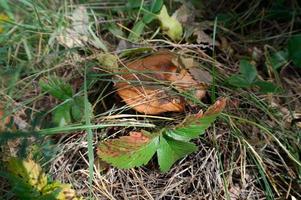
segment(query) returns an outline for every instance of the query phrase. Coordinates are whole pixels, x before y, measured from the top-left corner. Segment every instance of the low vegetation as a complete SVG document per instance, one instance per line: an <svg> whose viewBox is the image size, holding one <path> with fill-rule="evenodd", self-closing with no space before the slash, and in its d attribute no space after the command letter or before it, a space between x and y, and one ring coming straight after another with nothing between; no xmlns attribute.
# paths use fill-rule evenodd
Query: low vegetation
<svg viewBox="0 0 301 200"><path fill-rule="evenodd" d="M1 0L0 5L0 144L1 151L0 180L0 196L4 199L47 199L51 200L78 199L227 199L231 200L250 199L301 199L301 117L300 102L301 87L301 5L297 0L254 1L182 1L144 0L86 1L46 1L29 0L17 1Z"/></svg>

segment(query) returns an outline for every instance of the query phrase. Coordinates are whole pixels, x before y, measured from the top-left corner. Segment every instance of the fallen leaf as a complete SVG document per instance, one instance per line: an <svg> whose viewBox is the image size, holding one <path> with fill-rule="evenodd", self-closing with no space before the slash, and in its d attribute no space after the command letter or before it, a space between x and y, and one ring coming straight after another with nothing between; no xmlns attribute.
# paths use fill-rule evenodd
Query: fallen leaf
<svg viewBox="0 0 301 200"><path fill-rule="evenodd" d="M190 67L189 72L196 81L203 84L204 85L206 85L203 87L209 86L212 81L212 77L210 73L200 68L191 68Z"/></svg>
<svg viewBox="0 0 301 200"><path fill-rule="evenodd" d="M193 58L187 58L180 56L174 58L173 57L172 62L175 66L180 67L187 69L189 69L197 66L197 64L194 60Z"/></svg>
<svg viewBox="0 0 301 200"><path fill-rule="evenodd" d="M187 70L194 80L195 80L199 83L209 86L212 81L212 77L210 73L200 68L199 67L197 62L192 58L191 57L177 56L177 57L172 59L172 63L179 68L182 68Z"/></svg>
<svg viewBox="0 0 301 200"><path fill-rule="evenodd" d="M116 76L117 80L116 85L118 95L132 108L139 112L147 114L159 114L165 112L180 112L184 110L185 104L184 98L178 95L173 89L177 90L179 92L185 92L192 91L196 98L200 99L205 96L206 85L195 80L191 74L186 69L178 67L173 62L177 55L169 52L159 52L159 53L128 63L126 69L120 70L121 74L122 75Z"/></svg>
<svg viewBox="0 0 301 200"><path fill-rule="evenodd" d="M63 29L60 34L56 37L57 41L62 45L68 48L81 47L83 47L88 40L88 37L86 36L81 36L75 31L71 29L67 28L65 29Z"/></svg>
<svg viewBox="0 0 301 200"><path fill-rule="evenodd" d="M172 17L176 18L179 22L185 26L187 26L193 23L195 19L195 9L191 3L187 2L185 2L184 4L173 13Z"/></svg>
<svg viewBox="0 0 301 200"><path fill-rule="evenodd" d="M79 47L83 47L88 40L89 32L89 18L87 10L84 6L78 6L73 12L71 17L70 17L72 22L70 28L66 28L62 30L60 35L56 36L59 43L69 48Z"/></svg>
<svg viewBox="0 0 301 200"><path fill-rule="evenodd" d="M89 26L89 17L88 12L86 7L82 5L80 5L74 9L71 16L70 15L71 22L70 26L62 29L54 33L56 35L55 37L58 42L62 45L68 48L83 47L87 44L90 44L97 48L107 51L107 48L101 39L100 36L96 36L95 34Z"/></svg>
<svg viewBox="0 0 301 200"><path fill-rule="evenodd" d="M89 34L89 18L88 13L86 7L82 6L78 6L73 12L71 17L72 21L72 26L73 30L77 32L77 33L81 35L85 35Z"/></svg>
<svg viewBox="0 0 301 200"><path fill-rule="evenodd" d="M198 27L194 29L193 35L194 35L197 37L196 41L198 44L203 43L210 44L208 45L213 46L213 41L211 37L207 34L199 27Z"/></svg>

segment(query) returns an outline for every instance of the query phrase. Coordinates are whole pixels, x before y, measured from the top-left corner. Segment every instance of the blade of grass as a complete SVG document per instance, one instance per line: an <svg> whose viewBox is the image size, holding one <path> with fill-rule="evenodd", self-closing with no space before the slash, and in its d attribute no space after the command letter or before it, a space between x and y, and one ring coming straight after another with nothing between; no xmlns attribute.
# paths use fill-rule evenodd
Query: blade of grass
<svg viewBox="0 0 301 200"><path fill-rule="evenodd" d="M90 129L97 129L102 128L115 126L116 127L128 127L132 126L139 127L145 127L152 128L156 127L152 124L136 123L128 122L130 123L119 123L113 124L115 123L107 124L87 125L75 124L63 127L59 127L43 129L37 132L42 135L52 135L62 133L71 133L72 131L76 131Z"/></svg>
<svg viewBox="0 0 301 200"><path fill-rule="evenodd" d="M257 123L247 119L235 116L222 113L222 115L232 118L240 120L255 126L262 130L266 133L272 138L276 141L276 142L288 156L288 157L298 165L301 166L301 162L296 158L292 155L292 154L282 143L276 136L265 127Z"/></svg>
<svg viewBox="0 0 301 200"><path fill-rule="evenodd" d="M216 34L217 28L217 20L218 20L216 16L214 23L213 36L213 44L212 42L213 48L213 56L214 62L212 68L212 83L211 94L211 98L212 102L215 102L216 100L216 86L215 88L216 82L216 62L215 64L216 60L215 47Z"/></svg>
<svg viewBox="0 0 301 200"><path fill-rule="evenodd" d="M92 199L93 179L94 154L93 147L93 133L91 128L88 128L86 129L87 133L88 152L89 168L89 198ZM84 97L85 99L84 108L85 124L89 126L91 123L90 119L91 113L88 112L92 112L88 109L88 104L87 85L87 65L85 65L84 84Z"/></svg>

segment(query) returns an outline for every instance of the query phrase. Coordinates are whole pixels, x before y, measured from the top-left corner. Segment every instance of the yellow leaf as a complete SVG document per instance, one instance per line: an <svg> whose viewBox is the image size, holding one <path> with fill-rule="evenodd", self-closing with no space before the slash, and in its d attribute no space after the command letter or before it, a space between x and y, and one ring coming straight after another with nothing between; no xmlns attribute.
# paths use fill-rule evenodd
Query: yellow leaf
<svg viewBox="0 0 301 200"><path fill-rule="evenodd" d="M7 165L8 171L10 171L12 174L21 178L30 185L38 190L40 190L47 185L47 178L45 174L39 164L35 163L34 161L30 159L22 160L15 157L11 157L13 158L10 158Z"/></svg>
<svg viewBox="0 0 301 200"><path fill-rule="evenodd" d="M3 31L3 27L1 25L3 24L9 19L8 16L2 13L0 13L0 33L4 32Z"/></svg>
<svg viewBox="0 0 301 200"><path fill-rule="evenodd" d="M163 5L161 10L157 17L161 24L161 27L164 33L169 36L172 40L177 41L181 39L183 33L183 29L181 23L174 17L169 16L167 9L165 5Z"/></svg>
<svg viewBox="0 0 301 200"><path fill-rule="evenodd" d="M75 190L72 189L70 184L63 184L59 182L54 182L52 183L47 185L42 191L42 192L44 195L51 194L55 193L55 200L79 200L83 198L77 198Z"/></svg>

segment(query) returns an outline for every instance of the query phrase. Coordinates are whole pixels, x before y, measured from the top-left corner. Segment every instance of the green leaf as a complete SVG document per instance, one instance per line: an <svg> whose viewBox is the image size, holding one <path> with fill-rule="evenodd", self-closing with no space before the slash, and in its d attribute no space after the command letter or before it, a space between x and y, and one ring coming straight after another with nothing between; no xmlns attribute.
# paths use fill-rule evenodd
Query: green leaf
<svg viewBox="0 0 301 200"><path fill-rule="evenodd" d="M71 189L71 185L67 184L63 184L58 182L48 183L46 175L39 164L30 159L20 159L16 157L13 157L8 160L7 164L7 168L10 173L5 173L5 176L9 181L12 187L12 191L16 194L15 195L21 199L28 200L34 199L53 200L60 200L71 199L76 200L83 199L77 197L74 190Z"/></svg>
<svg viewBox="0 0 301 200"><path fill-rule="evenodd" d="M106 25L106 27L109 31L110 32L116 37L121 38L119 37L124 37L124 32L114 23L110 23Z"/></svg>
<svg viewBox="0 0 301 200"><path fill-rule="evenodd" d="M72 119L78 122L82 120L84 117L85 102L85 98L82 96L78 97L75 97L73 102L72 104L71 111ZM87 107L90 120L93 116L93 110L92 106L90 102L87 102Z"/></svg>
<svg viewBox="0 0 301 200"><path fill-rule="evenodd" d="M134 26L132 29L130 34L128 38L131 41L136 42L140 37L143 32L145 27L145 23L142 21L138 21Z"/></svg>
<svg viewBox="0 0 301 200"><path fill-rule="evenodd" d="M256 69L249 61L245 60L241 60L240 63L240 72L246 81L246 82L250 84L253 83L257 76L257 71Z"/></svg>
<svg viewBox="0 0 301 200"><path fill-rule="evenodd" d="M147 164L157 150L158 160L161 171L165 172L169 170L173 163L179 159L197 150L195 145L188 142L189 140L197 137L205 131L221 112L224 108L226 104L226 98L221 98L215 102L212 106L210 106L204 114L199 114L188 117L182 124L171 130L162 130L158 133L150 134L146 132L131 132L129 136L124 136L117 139L112 139L101 142L98 147L98 155L100 158L118 168L131 168Z"/></svg>
<svg viewBox="0 0 301 200"><path fill-rule="evenodd" d="M133 132L128 136L123 136L117 139L108 140L101 142L98 148L98 155L100 158L116 167L121 168L126 168L126 169L135 167L147 164L151 158L152 158L156 151L158 146L158 136L154 134L150 134L139 132Z"/></svg>
<svg viewBox="0 0 301 200"><path fill-rule="evenodd" d="M11 174L20 178L26 183L37 190L40 190L47 185L47 178L45 173L43 172L41 167L31 159L23 160L19 159L15 157L11 157L13 158L10 158L7 164L7 168Z"/></svg>
<svg viewBox="0 0 301 200"><path fill-rule="evenodd" d="M269 59L270 64L272 67L272 68L276 70L280 68L285 64L288 62L288 51L286 50L281 50L283 51L279 51L272 54Z"/></svg>
<svg viewBox="0 0 301 200"><path fill-rule="evenodd" d="M160 141L158 151L157 149L158 161L159 165L162 172L167 172L176 161L197 150L197 148L195 144L187 142L175 140L167 136L160 136Z"/></svg>
<svg viewBox="0 0 301 200"><path fill-rule="evenodd" d="M289 57L293 62L296 66L297 67L301 68L301 34L297 35L295 35L290 38L288 42L288 49Z"/></svg>
<svg viewBox="0 0 301 200"><path fill-rule="evenodd" d="M163 5L160 12L157 16L157 17L161 24L161 27L164 33L169 36L172 40L177 41L181 40L183 33L183 28L181 24L176 18L169 16L167 9L165 5Z"/></svg>
<svg viewBox="0 0 301 200"><path fill-rule="evenodd" d="M204 115L200 115L200 114L189 116L185 119L183 123L179 125L174 129L167 130L166 133L169 136L177 140L188 141L192 139L197 138L201 135L204 134L205 130L216 120L217 116L221 113L224 108L226 104L226 99L219 99L211 106L207 110Z"/></svg>
<svg viewBox="0 0 301 200"><path fill-rule="evenodd" d="M154 0L151 5L149 9L145 9L147 10L143 12L146 14L144 14L143 19L142 19L145 24L149 24L150 22L156 18L156 12L157 14L160 10L163 4L163 0Z"/></svg>
<svg viewBox="0 0 301 200"><path fill-rule="evenodd" d="M218 115L211 115L213 116L209 116L203 117L195 122L181 128L177 128L174 130L169 130L168 133L169 136L174 138L175 139L179 140L188 141L192 139L197 138L201 135L204 134L205 130L213 123Z"/></svg>
<svg viewBox="0 0 301 200"><path fill-rule="evenodd" d="M19 199L26 200L39 199L40 195L40 191L37 190L37 189L30 185L21 177L14 175L10 174L12 173L7 173L7 171L3 172L0 172L0 176L2 179L2 177L7 179L11 186L11 193L13 193Z"/></svg>
<svg viewBox="0 0 301 200"><path fill-rule="evenodd" d="M226 80L226 82L233 86L237 87L238 88L247 88L251 86L251 84L240 74L238 75L233 75Z"/></svg>
<svg viewBox="0 0 301 200"><path fill-rule="evenodd" d="M76 196L76 192L75 191L70 184L63 184L59 182L54 182L52 183L47 185L41 192L43 195L43 199L47 199L46 198L54 200L63 200L68 199L77 200L81 199Z"/></svg>
<svg viewBox="0 0 301 200"><path fill-rule="evenodd" d="M62 80L57 77L51 77L45 80L40 80L39 83L40 86L43 91L46 92L60 100L66 100L72 98L73 94L72 88L71 85Z"/></svg>
<svg viewBox="0 0 301 200"><path fill-rule="evenodd" d="M282 92L282 89L274 84L270 82L264 81L256 81L254 84L254 85L259 86L260 90L258 91L265 94L268 93L278 93Z"/></svg>
<svg viewBox="0 0 301 200"><path fill-rule="evenodd" d="M53 112L53 121L57 126L61 127L66 126L66 125L71 123L71 116L70 111L72 104L71 102L68 102L62 105L59 105Z"/></svg>
<svg viewBox="0 0 301 200"><path fill-rule="evenodd" d="M141 5L142 0L128 0L127 5L128 7L133 8L139 8Z"/></svg>

